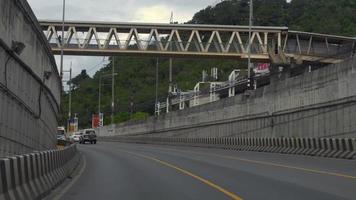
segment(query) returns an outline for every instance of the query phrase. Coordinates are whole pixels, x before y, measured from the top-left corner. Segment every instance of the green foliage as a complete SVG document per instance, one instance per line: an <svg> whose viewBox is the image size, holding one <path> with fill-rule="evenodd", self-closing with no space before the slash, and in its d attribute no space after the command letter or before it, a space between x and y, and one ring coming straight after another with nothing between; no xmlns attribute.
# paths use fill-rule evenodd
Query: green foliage
<svg viewBox="0 0 356 200"><path fill-rule="evenodd" d="M68 84L71 82L72 83L74 88L79 86L80 83L87 79L90 79L89 75L86 72L86 70L82 70L80 74L77 76L71 79L73 80L69 81Z"/></svg>
<svg viewBox="0 0 356 200"><path fill-rule="evenodd" d="M134 120L143 120L148 118L149 117L149 113L141 112L137 112L133 114L131 119Z"/></svg>
<svg viewBox="0 0 356 200"><path fill-rule="evenodd" d="M295 30L352 36L356 36L356 0L292 0L289 4L284 0L254 0L254 25L271 26L287 26L291 29ZM115 78L115 109L114 122L117 123L129 120L138 120L145 119L154 112L155 92L155 72L156 58L115 57L115 71L119 74ZM98 112L99 75L111 73L113 63L111 58L110 64L98 71L92 78L87 75L85 70L79 75L73 79L74 89L72 97L72 113L78 113L80 128L90 127L92 114ZM197 59L174 59L173 74L174 82L183 90L193 89L195 83L201 80L201 73L203 69L209 72L212 67L219 67L220 80L226 80L228 75L233 69L246 68L246 63L231 60ZM213 7L208 7L196 13L189 23L247 25L249 17L249 0L231 0L222 2ZM106 77L102 79L101 96L101 110L105 117L105 124L110 124L111 106L111 78ZM169 64L168 59L159 59L159 80L158 95L161 102L166 99L168 87L168 68ZM66 119L68 111L68 95L64 94L62 98L62 123Z"/></svg>
<svg viewBox="0 0 356 200"><path fill-rule="evenodd" d="M254 0L254 25L267 26L287 26L291 29L302 31L342 35L351 36L355 36L356 32L356 0L293 0L289 3L285 0ZM192 20L187 23L208 24L220 24L243 25L248 25L249 13L249 0L231 0L222 2L213 7L208 7L195 14Z"/></svg>
<svg viewBox="0 0 356 200"><path fill-rule="evenodd" d="M126 121L128 121L130 118L130 114L127 112L120 112L114 115L114 123L120 123Z"/></svg>

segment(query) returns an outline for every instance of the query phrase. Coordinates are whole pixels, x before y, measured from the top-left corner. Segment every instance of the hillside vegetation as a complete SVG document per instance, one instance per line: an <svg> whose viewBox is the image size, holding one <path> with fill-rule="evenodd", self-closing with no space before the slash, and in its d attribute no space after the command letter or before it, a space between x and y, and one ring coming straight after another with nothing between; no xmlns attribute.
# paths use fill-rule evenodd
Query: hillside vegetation
<svg viewBox="0 0 356 200"><path fill-rule="evenodd" d="M284 0L255 0L254 11L254 25L269 26L286 26L294 30L351 36L356 36L356 0L292 0L289 4ZM116 57L115 71L119 73L115 78L115 102L116 106L115 113L115 123L126 121L132 119L141 119L153 114L154 110L155 94L155 70L156 58L132 57ZM110 73L112 68L112 61L107 66L101 69L91 78L84 71L73 80L75 87L72 98L72 113L77 113L79 118L79 124L81 128L88 127L91 125L91 115L98 112L98 86L100 74ZM197 81L201 80L201 74L202 70L209 70L213 67L218 67L221 79L225 80L232 69L239 68L243 68L247 65L238 61L228 60L177 59L174 59L173 70L173 76L174 80L182 90L192 89ZM210 6L196 13L192 19L186 23L211 24L248 25L249 7L248 0L232 0L219 3L213 7ZM159 98L162 100L166 99L168 87L168 59L159 59ZM109 85L112 79L103 79L101 111L105 114L105 124L109 123L111 108L111 86ZM61 122L65 125L65 119L68 107L68 95L64 94L62 98L62 114Z"/></svg>

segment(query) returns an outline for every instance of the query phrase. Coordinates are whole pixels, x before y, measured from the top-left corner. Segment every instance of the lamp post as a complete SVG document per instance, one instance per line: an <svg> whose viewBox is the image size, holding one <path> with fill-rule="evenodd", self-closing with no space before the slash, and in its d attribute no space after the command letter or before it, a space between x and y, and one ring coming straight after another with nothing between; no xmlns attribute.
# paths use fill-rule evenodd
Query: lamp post
<svg viewBox="0 0 356 200"><path fill-rule="evenodd" d="M251 87L251 46L252 40L251 42L252 33L253 17L253 0L250 0L250 4L249 21L249 30L248 53L248 75L247 86L249 90Z"/></svg>
<svg viewBox="0 0 356 200"><path fill-rule="evenodd" d="M114 121L114 111L115 107L114 96L114 92L115 88L114 84L115 78L114 80L115 74L114 76L115 72L115 58L113 55L112 74L112 92L111 107L111 124L113 127Z"/></svg>
<svg viewBox="0 0 356 200"><path fill-rule="evenodd" d="M72 64L71 62L69 73L70 74L69 81L69 110L68 115L69 119L71 119L71 115L72 103Z"/></svg>
<svg viewBox="0 0 356 200"><path fill-rule="evenodd" d="M62 73L67 72L65 73L69 73L69 78L68 85L69 83L68 98L68 120L67 129L69 132L71 118L72 102L72 63L71 61L70 68L69 70L63 70ZM63 78L62 81L63 83Z"/></svg>
<svg viewBox="0 0 356 200"><path fill-rule="evenodd" d="M157 117L159 115L158 100L158 77L159 63L159 59L157 56L156 61L156 72L155 77L156 75L155 80L156 78L155 91L155 112L157 113L155 113Z"/></svg>
<svg viewBox="0 0 356 200"><path fill-rule="evenodd" d="M99 89L98 93L99 91L98 104L98 115L100 115L101 111L101 81L102 77L100 74L99 79Z"/></svg>
<svg viewBox="0 0 356 200"><path fill-rule="evenodd" d="M167 101L166 108L166 110L167 114L170 110L171 98L171 94L173 91L173 82L172 73L172 69L173 61L171 56L169 59L169 88ZM170 44L170 51L172 51L172 44Z"/></svg>
<svg viewBox="0 0 356 200"><path fill-rule="evenodd" d="M65 17L65 0L63 0L63 4L62 21L62 31L61 48L60 65L60 77L62 80L63 76L63 62L64 46L64 39L65 39L64 35Z"/></svg>

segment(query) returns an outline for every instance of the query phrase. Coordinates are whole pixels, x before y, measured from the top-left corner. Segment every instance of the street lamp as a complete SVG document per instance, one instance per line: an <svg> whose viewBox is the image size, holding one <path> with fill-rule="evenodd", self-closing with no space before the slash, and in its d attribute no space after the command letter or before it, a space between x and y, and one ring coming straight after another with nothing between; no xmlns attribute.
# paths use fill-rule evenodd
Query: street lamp
<svg viewBox="0 0 356 200"><path fill-rule="evenodd" d="M156 72L155 77L156 75L155 80L156 78L155 91L155 113L157 117L159 114L159 110L160 108L158 106L158 84L159 84L158 80L159 82L158 77L159 63L159 59L157 56L156 61Z"/></svg>
<svg viewBox="0 0 356 200"><path fill-rule="evenodd" d="M248 75L247 86L249 90L251 86L251 46L252 40L251 42L252 33L253 17L253 0L250 0L250 4L249 21L249 30L248 53Z"/></svg>
<svg viewBox="0 0 356 200"><path fill-rule="evenodd" d="M114 97L115 85L114 87L115 79L115 58L113 55L112 60L113 58L112 63L112 75L111 73L112 77L112 95L111 110L111 124L113 127L114 121L114 114L115 104Z"/></svg>
<svg viewBox="0 0 356 200"><path fill-rule="evenodd" d="M63 62L64 46L64 42L65 38L64 36L65 16L65 0L63 0L63 4L62 21L62 38L60 42L61 42L61 47L60 51L61 49L60 64L60 78L63 79Z"/></svg>
<svg viewBox="0 0 356 200"><path fill-rule="evenodd" d="M69 85L68 98L69 96L68 103L68 125L67 130L69 130L71 117L72 103L72 63L71 61L70 68L70 69L66 71L63 70L62 73L66 72L69 73L69 82L68 80Z"/></svg>
<svg viewBox="0 0 356 200"><path fill-rule="evenodd" d="M65 72L69 72L70 76L69 74L69 110L68 115L69 119L71 118L71 114L72 100L72 64L71 62L70 69L71 70Z"/></svg>

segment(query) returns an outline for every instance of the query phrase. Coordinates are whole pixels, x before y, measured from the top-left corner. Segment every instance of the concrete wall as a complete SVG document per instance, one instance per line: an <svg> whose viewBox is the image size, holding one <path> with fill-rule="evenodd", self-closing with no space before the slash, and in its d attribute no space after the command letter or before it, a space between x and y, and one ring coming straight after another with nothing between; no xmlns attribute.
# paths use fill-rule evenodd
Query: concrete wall
<svg viewBox="0 0 356 200"><path fill-rule="evenodd" d="M0 200L35 200L42 199L72 174L74 169L78 166L81 158L77 151L76 145L72 145L61 150L51 150L28 154L4 158L0 158Z"/></svg>
<svg viewBox="0 0 356 200"><path fill-rule="evenodd" d="M114 131L108 131L109 127L104 127L100 132L100 136L127 135L137 135L148 134L145 136L178 137L335 137L356 137L356 58L338 64L332 65L288 79L274 81L269 85L252 92L251 96L241 95L181 111L174 112L155 118L149 118L146 122L117 124Z"/></svg>
<svg viewBox="0 0 356 200"><path fill-rule="evenodd" d="M35 16L26 1L20 0L0 0L0 157L15 154L22 154L38 150L43 150L55 148L56 140L57 118L59 109L60 91L61 85L55 61L45 38L39 26ZM19 55L10 50L13 41L23 42L26 46L24 51ZM51 72L49 79L44 78L44 71Z"/></svg>

